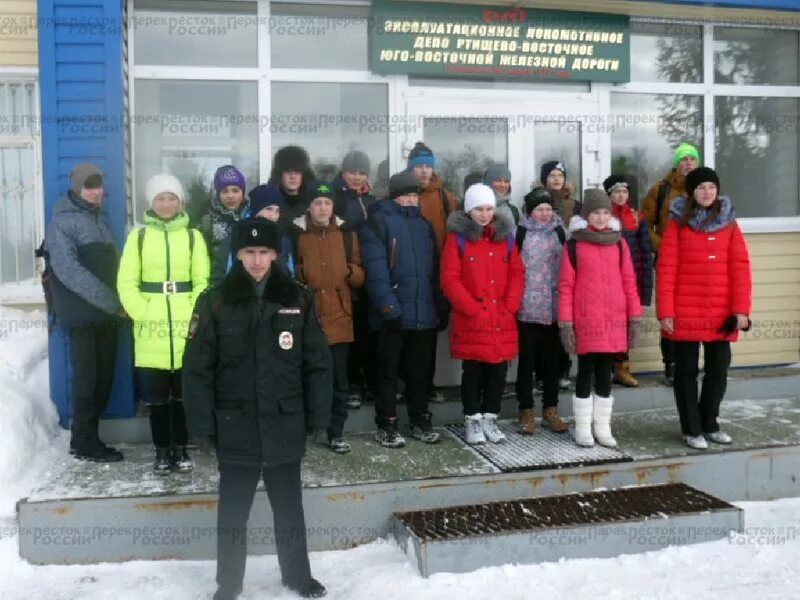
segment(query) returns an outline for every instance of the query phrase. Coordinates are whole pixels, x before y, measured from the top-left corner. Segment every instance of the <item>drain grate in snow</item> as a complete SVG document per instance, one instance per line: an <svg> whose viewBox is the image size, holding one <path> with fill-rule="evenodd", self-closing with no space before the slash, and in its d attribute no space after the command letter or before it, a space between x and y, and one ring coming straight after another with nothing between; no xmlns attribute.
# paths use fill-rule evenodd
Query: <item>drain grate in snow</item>
<svg viewBox="0 0 800 600"><path fill-rule="evenodd" d="M470 447L504 472L557 468L633 461L631 457L615 449L606 448L598 445L591 448L582 448L575 444L570 431L560 434L543 427L537 429L533 436L524 436L516 432L516 421L500 421L499 426L507 437L506 442L498 444L486 443ZM447 429L464 442L466 441L464 424L448 425Z"/></svg>

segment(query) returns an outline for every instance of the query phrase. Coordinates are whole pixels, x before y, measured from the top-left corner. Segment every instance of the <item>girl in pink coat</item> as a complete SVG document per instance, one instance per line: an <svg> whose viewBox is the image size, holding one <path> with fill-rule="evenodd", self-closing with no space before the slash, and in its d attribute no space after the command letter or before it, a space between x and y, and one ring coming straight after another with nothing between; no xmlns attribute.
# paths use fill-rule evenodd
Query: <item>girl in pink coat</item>
<svg viewBox="0 0 800 600"><path fill-rule="evenodd" d="M611 394L611 374L615 355L636 346L642 311L637 289L636 276L627 245L621 241L620 222L611 215L611 198L602 190L592 189L586 191L580 215L573 217L570 223L571 238L563 254L559 282L558 319L560 334L565 350L578 356L576 391L573 397L573 412L575 419L575 442L581 446L594 446L595 439L602 446L616 447L617 443L611 434L610 421L614 398ZM592 375L595 380L594 396L591 391Z"/></svg>

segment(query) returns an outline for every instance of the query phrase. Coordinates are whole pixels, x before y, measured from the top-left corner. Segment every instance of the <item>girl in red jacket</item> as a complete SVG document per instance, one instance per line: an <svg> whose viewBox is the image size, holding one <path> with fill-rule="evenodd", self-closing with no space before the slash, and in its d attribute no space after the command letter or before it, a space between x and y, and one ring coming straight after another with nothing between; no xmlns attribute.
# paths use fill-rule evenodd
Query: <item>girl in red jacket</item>
<svg viewBox="0 0 800 600"><path fill-rule="evenodd" d="M717 420L719 407L726 390L727 373L731 358L730 343L737 340L739 330L748 330L752 296L751 270L748 247L737 223L730 199L719 195L719 178L711 168L699 167L686 176L687 198L677 198L670 207L670 218L663 236L657 266L657 312L664 335L675 343L675 370L674 391L683 435L688 446L695 449L707 449L707 440L721 444L731 444L731 437L720 430ZM704 376L699 401L697 385L699 350L701 341L704 349Z"/></svg>
<svg viewBox="0 0 800 600"><path fill-rule="evenodd" d="M575 442L581 446L592 446L595 440L603 446L617 447L609 426L614 399L611 395L611 371L615 355L636 346L642 313L630 251L621 238L621 224L611 214L611 198L602 190L592 189L586 191L581 213L570 221L571 238L563 254L559 283L558 320L562 342L566 351L578 354L578 369L575 393L573 397L573 412L575 419ZM594 398L591 392L592 374L595 380Z"/></svg>
<svg viewBox="0 0 800 600"><path fill-rule="evenodd" d="M463 360L461 391L468 443L501 442L506 439L496 422L506 381L507 363L518 355L518 339L516 317L524 291L524 270L515 242L515 225L508 211L495 212L495 195L491 188L483 184L474 184L466 192L463 211L452 212L447 221L448 235L443 252L441 271L441 284L443 292L452 305L450 336L451 357Z"/></svg>

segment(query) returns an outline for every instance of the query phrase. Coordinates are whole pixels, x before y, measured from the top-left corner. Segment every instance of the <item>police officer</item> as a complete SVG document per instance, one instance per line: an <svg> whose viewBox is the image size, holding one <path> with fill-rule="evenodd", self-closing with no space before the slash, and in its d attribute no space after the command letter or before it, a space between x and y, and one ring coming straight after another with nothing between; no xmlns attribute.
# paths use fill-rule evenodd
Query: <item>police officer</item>
<svg viewBox="0 0 800 600"><path fill-rule="evenodd" d="M258 482L262 475L274 516L274 536L283 585L306 597L324 597L326 589L311 576L301 492L300 468L307 429L322 430L329 424L332 392L332 369L328 344L315 315L312 294L274 265L281 247L281 227L270 221L259 218L236 223L231 240L238 261L220 284L206 291L198 300L188 332L184 363L183 387L189 431L201 445L214 444L220 472L217 545L217 600L236 598L241 593L247 552L247 521Z"/></svg>

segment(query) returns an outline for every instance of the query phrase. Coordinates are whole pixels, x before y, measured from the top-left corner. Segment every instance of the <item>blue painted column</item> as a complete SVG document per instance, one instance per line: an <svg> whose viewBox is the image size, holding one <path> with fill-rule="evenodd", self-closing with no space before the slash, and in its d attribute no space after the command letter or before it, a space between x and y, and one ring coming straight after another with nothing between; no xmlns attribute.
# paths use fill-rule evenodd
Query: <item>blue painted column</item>
<svg viewBox="0 0 800 600"><path fill-rule="evenodd" d="M38 0L39 31L39 68L42 128L43 180L46 223L50 220L54 204L69 188L69 174L76 163L93 162L104 172L106 196L104 206L112 233L119 249L124 242L127 222L125 167L126 122L124 100L124 25L123 0ZM57 407L62 425L67 426L70 416L70 381L71 373L67 336L57 327L49 338L51 397ZM106 416L130 417L135 413L130 327L120 328L118 354L113 391Z"/></svg>

